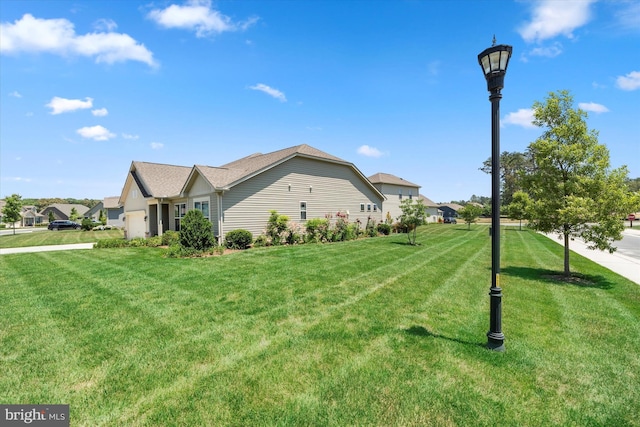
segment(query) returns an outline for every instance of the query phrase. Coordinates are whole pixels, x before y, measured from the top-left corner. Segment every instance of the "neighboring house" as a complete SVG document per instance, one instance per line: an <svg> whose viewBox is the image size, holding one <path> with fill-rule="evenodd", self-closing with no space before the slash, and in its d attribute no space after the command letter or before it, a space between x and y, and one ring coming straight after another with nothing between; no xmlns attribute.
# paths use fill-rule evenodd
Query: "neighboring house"
<svg viewBox="0 0 640 427"><path fill-rule="evenodd" d="M114 196L110 197L105 197L103 201L103 206L106 213L107 221L107 225L118 227L124 227L125 224L124 219L124 207L119 204L119 196Z"/></svg>
<svg viewBox="0 0 640 427"><path fill-rule="evenodd" d="M6 223L6 226L19 228L20 227L25 227L41 225L44 221L44 216L37 212L37 208L35 206L25 205L21 207L21 219L14 224ZM3 216L2 212L6 204L6 200L0 200L0 223L4 223Z"/></svg>
<svg viewBox="0 0 640 427"><path fill-rule="evenodd" d="M95 206L85 213L83 217L90 218L94 221L99 222L100 220L100 215L101 211L104 212L106 219L106 225L118 227L124 227L124 208L119 203L119 196L114 196L105 198Z"/></svg>
<svg viewBox="0 0 640 427"><path fill-rule="evenodd" d="M100 214L101 211L103 211L103 202L101 201L84 213L83 217L92 219L92 221L97 222L99 222Z"/></svg>
<svg viewBox="0 0 640 427"><path fill-rule="evenodd" d="M37 208L34 206L22 206L21 219L21 227L31 226L35 226L40 225L44 222L43 220L44 216L40 213L37 212Z"/></svg>
<svg viewBox="0 0 640 427"><path fill-rule="evenodd" d="M443 212L443 216L446 218L457 218L458 216L458 211L463 208L463 206L458 204L453 203L449 203L447 204L440 204L439 209Z"/></svg>
<svg viewBox="0 0 640 427"><path fill-rule="evenodd" d="M290 222L304 224L307 219L334 216L338 212L346 213L351 221L360 220L364 225L370 216L377 222L383 220L379 208L374 213L373 206L382 206L384 196L353 164L307 145L300 145L269 153L251 155L219 167L197 165L189 167L140 162L132 162L119 202L124 207L126 237L130 238L161 235L164 230L180 230L180 221L189 209L198 209L212 222L214 234L219 238L234 229L247 229L255 236L264 233L271 210L290 217Z"/></svg>
<svg viewBox="0 0 640 427"><path fill-rule="evenodd" d="M75 208L78 214L79 219L83 218L88 210L89 212L89 207L79 204L61 204L57 203L48 206L42 210L41 214L48 220L49 216L49 212L52 212L55 220L69 220L71 213L72 209Z"/></svg>
<svg viewBox="0 0 640 427"><path fill-rule="evenodd" d="M402 200L417 198L419 195L419 190L420 186L410 182L391 174L383 173L377 173L367 178L386 198L381 207L383 220L387 218L388 213L394 223L398 221L398 217L402 214L400 207Z"/></svg>
<svg viewBox="0 0 640 427"><path fill-rule="evenodd" d="M430 199L423 195L419 195L419 200L422 200L425 207L425 212L427 216L426 220L429 223L438 223L439 219L443 218L443 213L440 209L438 204L434 202Z"/></svg>

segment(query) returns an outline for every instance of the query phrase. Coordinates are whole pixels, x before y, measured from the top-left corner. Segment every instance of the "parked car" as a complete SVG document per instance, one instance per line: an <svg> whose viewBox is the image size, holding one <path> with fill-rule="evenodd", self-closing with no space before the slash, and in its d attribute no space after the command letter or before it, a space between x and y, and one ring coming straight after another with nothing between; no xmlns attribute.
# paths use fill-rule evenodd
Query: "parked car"
<svg viewBox="0 0 640 427"><path fill-rule="evenodd" d="M444 219L444 223L458 224L457 223L457 221L455 217L445 217Z"/></svg>
<svg viewBox="0 0 640 427"><path fill-rule="evenodd" d="M75 222L68 220L55 220L48 225L48 229L51 230L76 229L80 229L81 225Z"/></svg>

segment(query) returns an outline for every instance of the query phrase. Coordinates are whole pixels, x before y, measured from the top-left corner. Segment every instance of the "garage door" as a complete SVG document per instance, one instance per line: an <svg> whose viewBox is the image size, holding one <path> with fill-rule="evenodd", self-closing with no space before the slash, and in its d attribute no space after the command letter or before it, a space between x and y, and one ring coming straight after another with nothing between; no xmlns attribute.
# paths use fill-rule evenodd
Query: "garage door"
<svg viewBox="0 0 640 427"><path fill-rule="evenodd" d="M146 226L145 218L146 212L144 211L134 211L132 212L126 212L126 222L127 238L130 239L138 237L145 238Z"/></svg>

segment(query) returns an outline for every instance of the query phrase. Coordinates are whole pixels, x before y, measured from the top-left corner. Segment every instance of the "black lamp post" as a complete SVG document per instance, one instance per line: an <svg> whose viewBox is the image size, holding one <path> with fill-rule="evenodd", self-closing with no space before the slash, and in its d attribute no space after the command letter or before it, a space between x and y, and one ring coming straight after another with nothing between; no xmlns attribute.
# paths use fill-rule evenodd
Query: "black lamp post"
<svg viewBox="0 0 640 427"><path fill-rule="evenodd" d="M496 41L494 36L493 45L478 55L478 61L483 70L487 83L492 110L491 116L492 136L492 224L491 232L492 246L492 281L490 291L490 329L487 335L488 339L487 348L497 351L505 351L504 342L505 338L502 332L502 290L500 286L500 132L499 102L502 97L501 90L504 85L504 78L512 51L512 47L507 45L495 45Z"/></svg>

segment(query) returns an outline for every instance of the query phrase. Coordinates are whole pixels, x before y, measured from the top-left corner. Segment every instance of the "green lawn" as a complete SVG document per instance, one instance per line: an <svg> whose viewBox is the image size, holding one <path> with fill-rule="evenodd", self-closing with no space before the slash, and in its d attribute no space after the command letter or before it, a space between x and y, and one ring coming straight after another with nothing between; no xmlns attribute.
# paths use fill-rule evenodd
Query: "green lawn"
<svg viewBox="0 0 640 427"><path fill-rule="evenodd" d="M20 233L0 236L0 248L12 248L49 245L54 245L95 242L100 239L124 237L123 230L117 230L91 231L71 230L54 231L48 230L38 230L30 233Z"/></svg>
<svg viewBox="0 0 640 427"><path fill-rule="evenodd" d="M602 426L640 425L640 286L573 254L572 270L583 275L577 285L549 280L552 271L562 271L562 247L530 231L502 231L503 330L507 338L504 354L485 349L489 319L490 241L486 226L430 225L419 231L419 247L407 246L404 234L336 244L254 249L218 257L194 259L164 259L155 248L110 249L0 256L0 314L0 403L69 403L72 425L154 426L225 425L277 425L530 426L553 425Z"/></svg>

